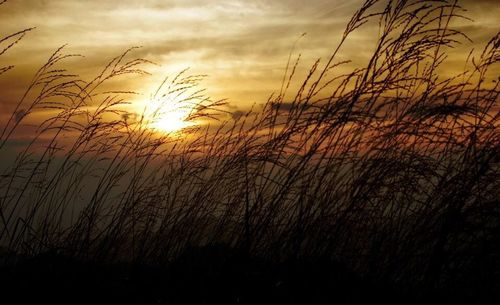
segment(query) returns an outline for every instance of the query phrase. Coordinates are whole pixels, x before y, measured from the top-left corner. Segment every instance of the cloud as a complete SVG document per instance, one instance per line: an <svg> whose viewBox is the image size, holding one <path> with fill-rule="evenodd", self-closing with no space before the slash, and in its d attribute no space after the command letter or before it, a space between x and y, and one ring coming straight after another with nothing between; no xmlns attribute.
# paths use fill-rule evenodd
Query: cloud
<svg viewBox="0 0 500 305"><path fill-rule="evenodd" d="M180 0L125 0L121 1L109 0L22 0L8 2L0 8L0 30L9 33L26 27L37 26L37 30L16 47L15 52L4 59L17 65L17 71L9 74L9 80L0 80L4 96L0 96L0 103L11 103L35 70L55 49L68 42L68 52L82 53L88 57L79 64L83 76L103 66L106 61L131 46L143 45L135 54L153 60L169 71L191 66L198 72L211 75L209 85L218 98L228 97L233 102L250 103L263 99L279 87L288 55L295 41L304 32L309 33L297 46L296 52L303 53L303 66L305 71L317 57L327 57L338 41L346 23L362 1L320 0ZM476 21L473 25L459 24L477 43L485 42L495 30L499 10L495 0L470 1L461 1ZM369 45L361 49L357 44L370 38L366 32L353 37L353 42L344 49L345 56L361 59L370 51Z"/></svg>

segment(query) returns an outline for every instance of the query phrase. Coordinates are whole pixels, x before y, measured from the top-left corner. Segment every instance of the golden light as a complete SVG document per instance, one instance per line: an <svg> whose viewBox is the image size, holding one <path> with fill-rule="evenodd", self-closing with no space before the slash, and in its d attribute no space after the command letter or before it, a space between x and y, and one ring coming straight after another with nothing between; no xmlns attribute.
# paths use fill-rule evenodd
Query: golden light
<svg viewBox="0 0 500 305"><path fill-rule="evenodd" d="M198 85L204 76L197 76L185 75L186 69L180 72L169 82L167 82L168 78L165 78L159 87L154 91L154 87L150 88L150 92L155 92L150 95L149 100L145 100L133 102L132 107L136 109L142 108L141 120L144 126L156 132L171 134L178 134L186 128L202 124L201 117L201 111L206 103L210 101L203 93L204 89L199 89Z"/></svg>
<svg viewBox="0 0 500 305"><path fill-rule="evenodd" d="M188 120L194 109L186 102L178 102L168 101L166 102L153 102L148 111L146 111L146 116L148 127L161 132L170 133L176 133L188 127L196 125L196 123Z"/></svg>

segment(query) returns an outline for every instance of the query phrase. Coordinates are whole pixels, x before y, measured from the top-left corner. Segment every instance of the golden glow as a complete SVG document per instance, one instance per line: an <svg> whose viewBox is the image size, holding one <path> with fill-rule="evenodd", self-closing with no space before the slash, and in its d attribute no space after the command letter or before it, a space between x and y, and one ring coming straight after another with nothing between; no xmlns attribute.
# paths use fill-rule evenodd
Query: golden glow
<svg viewBox="0 0 500 305"><path fill-rule="evenodd" d="M185 121L188 114L183 111L173 111L169 113L162 114L160 118L156 119L150 126L154 129L160 130L168 133L177 132L187 127L194 125L194 123Z"/></svg>
<svg viewBox="0 0 500 305"><path fill-rule="evenodd" d="M84 1L72 0L7 1L0 9L0 33L11 34L25 28L36 27L36 31L31 32L11 50L2 56L1 66L16 66L0 79L0 122L5 122L24 92L24 87L32 80L33 74L61 44L68 44L63 53L87 55L75 68L75 62L64 62L60 65L79 75L85 80L92 80L108 61L130 47L141 45L142 49L134 51L132 56L139 57L154 61L162 67L144 67L156 77L161 78L191 66L195 74L210 74L210 79L205 83L213 98L226 99L232 104L231 112L246 111L254 104L266 101L270 93L281 87L286 64L292 46L302 32L309 33L296 46L293 58L303 53L289 92L293 93L305 78L317 58L329 58L352 15L364 1L310 0L307 5L298 0L277 0L273 1L251 0L131 0L113 1L91 0ZM471 47L481 50L482 45L497 33L500 7L490 0L462 0L461 5L469 11L464 15L476 21L456 20L458 29L463 31L474 41L472 45L464 40L465 55L457 48L449 57L457 63L445 67L450 70L463 69L462 63ZM378 32L376 27L364 26L350 38L341 51L341 61L349 59L362 65L338 66L332 74L350 73L351 68L364 67L370 58ZM162 130L179 130L190 124L182 123L185 110L180 113L162 116L153 126ZM143 80L127 79L127 83L120 88L129 91L145 92ZM142 114L143 108L134 106L133 113ZM160 79L148 83L159 84ZM368 46L360 51L359 45Z"/></svg>
<svg viewBox="0 0 500 305"><path fill-rule="evenodd" d="M193 112L193 109L189 103L185 101L176 101L168 100L166 101L153 101L148 103L145 115L148 127L155 130L167 133L176 133L188 127L196 125L196 122L189 120Z"/></svg>

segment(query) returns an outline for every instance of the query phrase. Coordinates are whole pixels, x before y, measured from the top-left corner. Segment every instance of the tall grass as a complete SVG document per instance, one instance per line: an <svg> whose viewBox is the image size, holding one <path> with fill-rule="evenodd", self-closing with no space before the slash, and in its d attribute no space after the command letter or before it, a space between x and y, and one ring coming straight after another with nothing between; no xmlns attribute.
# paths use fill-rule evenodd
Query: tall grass
<svg viewBox="0 0 500 305"><path fill-rule="evenodd" d="M14 253L33 256L51 250L89 261L166 263L191 246L223 244L253 256L279 261L312 257L335 259L366 276L416 285L426 283L434 287L472 275L498 279L500 222L500 154L498 68L500 38L496 34L478 54L471 52L461 73L448 77L439 72L447 66L447 50L468 37L450 26L452 20L465 18L457 1L366 1L347 24L340 43L324 65L318 61L296 91L292 92L297 62L289 62L281 91L269 99L262 109L255 107L239 118L225 119L222 101L209 99L198 85L204 76L190 76L185 72L161 85L152 100L167 103L188 103L194 110L186 120L203 119L212 123L186 129L180 134L159 133L148 127L154 118L127 113L122 106L135 94L125 89L108 90L108 81L131 74L145 74L150 61L132 58L133 48L113 59L93 80L85 81L63 67L70 56L59 48L38 71L0 134L0 150L6 150L25 120L38 111L52 111L56 114L35 126L31 140L19 149L17 159L6 167L0 178L0 243ZM380 33L367 63L341 75L338 66L348 64L337 59L350 35L365 24L378 25ZM21 40L25 30L0 41Z"/></svg>

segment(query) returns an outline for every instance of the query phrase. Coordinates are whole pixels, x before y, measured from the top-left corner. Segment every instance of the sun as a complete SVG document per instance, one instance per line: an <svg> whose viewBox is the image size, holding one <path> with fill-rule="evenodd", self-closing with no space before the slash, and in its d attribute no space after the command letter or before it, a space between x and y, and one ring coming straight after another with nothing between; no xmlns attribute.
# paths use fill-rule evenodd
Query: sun
<svg viewBox="0 0 500 305"><path fill-rule="evenodd" d="M196 77L182 76L182 72L169 82L167 82L167 77L156 90L149 88L153 93L150 94L149 99L139 99L132 103L132 107L138 110L142 108L141 121L141 125L157 133L172 135L189 134L184 129L195 126L204 124L206 104L211 100L204 95L204 90L198 88L198 83L201 79L200 75Z"/></svg>
<svg viewBox="0 0 500 305"><path fill-rule="evenodd" d="M178 108L174 109L165 109L160 112L156 113L149 124L150 128L161 131L169 133L173 133L178 132L186 128L194 125L196 123L188 121L189 115L190 117L191 110L183 108Z"/></svg>
<svg viewBox="0 0 500 305"><path fill-rule="evenodd" d="M163 100L154 99L147 102L139 103L144 105L143 116L147 127L158 132L165 133L179 133L184 129L198 124L192 119L194 112L194 106L186 101L181 99L179 100L173 100L171 99Z"/></svg>

